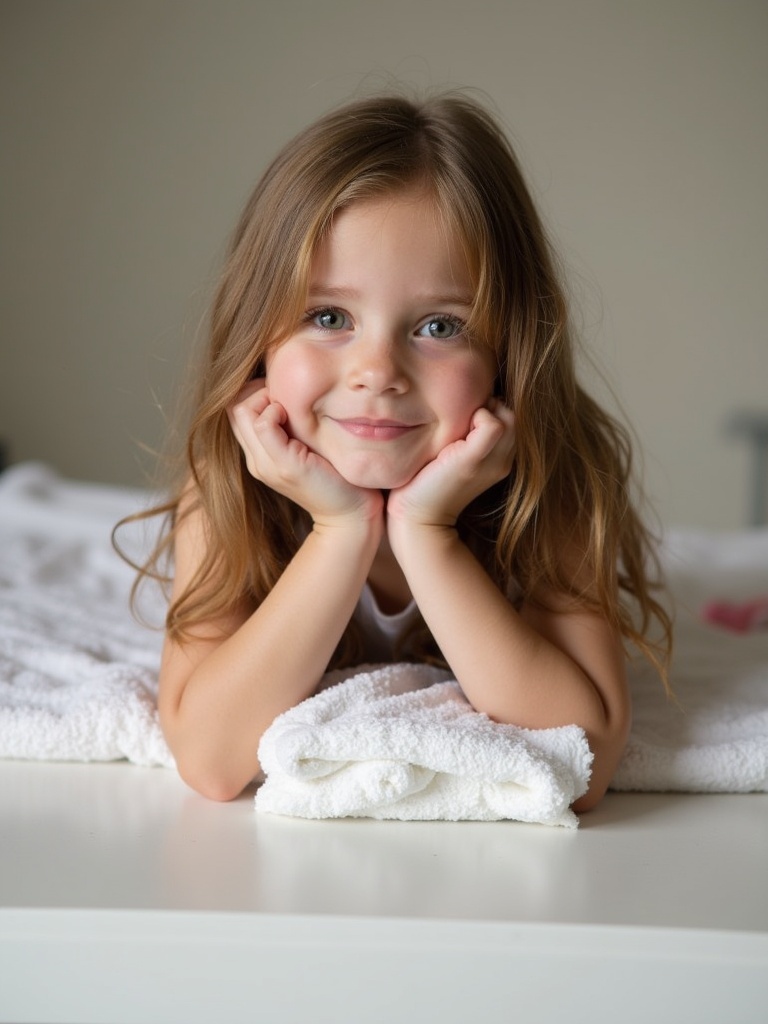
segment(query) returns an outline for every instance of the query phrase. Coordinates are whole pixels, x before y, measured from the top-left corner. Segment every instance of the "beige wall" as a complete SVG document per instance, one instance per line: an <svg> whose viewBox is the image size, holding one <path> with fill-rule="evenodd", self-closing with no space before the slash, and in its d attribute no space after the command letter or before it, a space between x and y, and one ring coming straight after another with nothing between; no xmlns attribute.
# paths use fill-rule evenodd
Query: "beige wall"
<svg viewBox="0 0 768 1024"><path fill-rule="evenodd" d="M145 2L2 0L0 4L0 103L2 107L2 363L0 375L0 433L14 459L42 458L70 475L117 482L139 482L144 461L136 445L158 445L166 407L201 315L224 242L250 185L280 143L327 107L396 79L417 88L469 86L489 94L512 133L570 269L589 343L644 444L647 485L665 522L735 528L748 517L747 446L727 435L723 424L736 408L768 408L768 4L743 0L299 0Z"/></svg>

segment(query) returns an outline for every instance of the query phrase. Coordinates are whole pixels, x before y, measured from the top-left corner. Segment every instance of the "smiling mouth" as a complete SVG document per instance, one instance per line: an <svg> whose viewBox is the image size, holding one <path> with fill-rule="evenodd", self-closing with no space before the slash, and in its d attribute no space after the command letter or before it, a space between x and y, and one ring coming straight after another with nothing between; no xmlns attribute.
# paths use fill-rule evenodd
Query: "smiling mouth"
<svg viewBox="0 0 768 1024"><path fill-rule="evenodd" d="M354 418L352 419L336 419L335 422L347 432L357 437L368 440L385 441L396 440L406 435L417 428L419 424L408 424L391 420L374 420L366 418Z"/></svg>

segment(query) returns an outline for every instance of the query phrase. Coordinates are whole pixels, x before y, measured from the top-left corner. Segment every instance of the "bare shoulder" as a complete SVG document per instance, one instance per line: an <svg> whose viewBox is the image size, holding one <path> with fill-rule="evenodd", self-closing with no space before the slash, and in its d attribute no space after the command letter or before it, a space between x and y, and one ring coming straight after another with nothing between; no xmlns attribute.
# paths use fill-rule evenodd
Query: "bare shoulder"
<svg viewBox="0 0 768 1024"><path fill-rule="evenodd" d="M160 669L158 702L161 720L178 709L186 684L197 666L239 628L247 617L247 610L238 608L229 614L203 619L181 639L166 635ZM172 605L197 586L208 551L210 531L206 516L198 500L194 485L190 483L181 496L177 510L174 531L173 562L173 581L170 598Z"/></svg>
<svg viewBox="0 0 768 1024"><path fill-rule="evenodd" d="M186 589L203 564L209 544L209 530L206 517L201 506L196 486L193 482L189 481L182 493L175 513L173 554L174 574L172 600L176 600Z"/></svg>

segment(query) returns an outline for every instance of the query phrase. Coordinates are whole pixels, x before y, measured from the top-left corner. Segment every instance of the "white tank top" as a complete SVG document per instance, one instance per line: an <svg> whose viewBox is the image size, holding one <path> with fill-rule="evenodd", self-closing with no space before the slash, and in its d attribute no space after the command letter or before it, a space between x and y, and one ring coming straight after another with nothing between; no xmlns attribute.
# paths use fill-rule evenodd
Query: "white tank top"
<svg viewBox="0 0 768 1024"><path fill-rule="evenodd" d="M396 644L412 624L418 614L416 604L412 601L400 612L390 615L382 612L369 585L365 583L353 616L363 629L366 643L366 658L372 662L391 661L394 656Z"/></svg>

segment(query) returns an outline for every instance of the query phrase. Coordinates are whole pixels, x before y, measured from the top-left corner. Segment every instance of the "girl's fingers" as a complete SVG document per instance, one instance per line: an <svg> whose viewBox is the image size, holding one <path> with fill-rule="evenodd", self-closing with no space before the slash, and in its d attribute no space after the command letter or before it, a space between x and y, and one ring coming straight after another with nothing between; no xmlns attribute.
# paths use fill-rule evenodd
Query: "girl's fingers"
<svg viewBox="0 0 768 1024"><path fill-rule="evenodd" d="M514 410L499 401L493 411L493 414L504 423L505 427L511 428L514 427L515 419L515 415Z"/></svg>
<svg viewBox="0 0 768 1024"><path fill-rule="evenodd" d="M474 413L470 431L466 439L466 448L472 459L483 460L495 452L504 459L514 450L514 412L500 405L493 411L482 407Z"/></svg>
<svg viewBox="0 0 768 1024"><path fill-rule="evenodd" d="M256 425L263 424L282 427L287 418L284 407L277 403L271 402L268 399L257 419Z"/></svg>
<svg viewBox="0 0 768 1024"><path fill-rule="evenodd" d="M407 485L390 495L388 507L393 513L427 522L454 521L467 504L490 486L507 476L513 467L515 445L514 412L496 401L492 407L482 407L474 412L466 437L450 444Z"/></svg>
<svg viewBox="0 0 768 1024"><path fill-rule="evenodd" d="M492 417L496 421L500 422L506 431L512 431L515 421L515 414L513 410L498 399L491 399L488 405L477 410L475 415L481 414Z"/></svg>
<svg viewBox="0 0 768 1024"><path fill-rule="evenodd" d="M241 394L232 411L233 431L245 453L247 465L252 475L306 507L307 499L312 497L312 492L337 486L336 473L324 461L313 455L303 443L291 437L286 430L287 414L282 405L269 399L266 388L252 385L258 382L252 382Z"/></svg>
<svg viewBox="0 0 768 1024"><path fill-rule="evenodd" d="M275 403L270 403L258 418L253 422L253 430L256 441L266 456L276 463L281 462L291 450L291 439L283 428L286 418L286 414L283 407Z"/></svg>
<svg viewBox="0 0 768 1024"><path fill-rule="evenodd" d="M236 398L227 408L227 415L233 430L238 438L238 440L242 445L242 439L237 429L238 424L243 428L247 423L249 418L261 415L269 404L269 394L264 379L250 381L239 393Z"/></svg>

